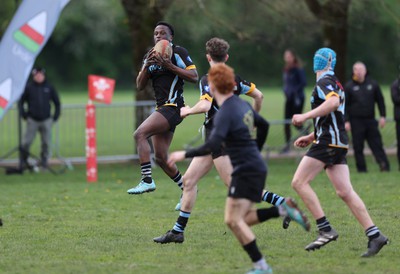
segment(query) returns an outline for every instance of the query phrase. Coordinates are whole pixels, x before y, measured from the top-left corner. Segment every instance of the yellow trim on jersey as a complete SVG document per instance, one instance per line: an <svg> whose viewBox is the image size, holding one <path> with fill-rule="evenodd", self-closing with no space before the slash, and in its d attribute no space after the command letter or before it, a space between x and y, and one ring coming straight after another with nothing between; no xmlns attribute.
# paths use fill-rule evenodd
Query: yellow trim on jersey
<svg viewBox="0 0 400 274"><path fill-rule="evenodd" d="M165 104L164 104L160 106L156 106L155 109L156 110L157 110L161 107L166 106L170 106L177 107L177 104L167 103Z"/></svg>
<svg viewBox="0 0 400 274"><path fill-rule="evenodd" d="M328 147L341 148L347 149L348 151L348 146L341 146L332 144L328 144ZM313 143L316 144L317 144L316 140L314 140Z"/></svg>
<svg viewBox="0 0 400 274"><path fill-rule="evenodd" d="M331 91L333 92L331 92L326 95L326 99L330 98L331 96L335 96L339 97L339 95L335 92Z"/></svg>
<svg viewBox="0 0 400 274"><path fill-rule="evenodd" d="M213 99L209 94L205 94L201 96L200 95L200 100L206 100L210 102L214 101L213 100Z"/></svg>
<svg viewBox="0 0 400 274"><path fill-rule="evenodd" d="M327 145L330 147L341 148L348 149L348 147L346 146L342 146L331 144Z"/></svg>
<svg viewBox="0 0 400 274"><path fill-rule="evenodd" d="M254 91L256 87L257 86L253 83L249 83L252 84L250 86L250 90L246 93L244 94L248 95Z"/></svg>
<svg viewBox="0 0 400 274"><path fill-rule="evenodd" d="M187 70L192 70L196 69L196 66L195 65L191 65L185 68Z"/></svg>

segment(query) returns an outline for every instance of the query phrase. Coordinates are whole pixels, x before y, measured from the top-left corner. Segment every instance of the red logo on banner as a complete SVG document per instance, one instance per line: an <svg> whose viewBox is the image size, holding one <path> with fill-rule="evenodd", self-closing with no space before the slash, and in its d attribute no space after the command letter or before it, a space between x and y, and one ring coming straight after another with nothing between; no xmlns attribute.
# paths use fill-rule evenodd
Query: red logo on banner
<svg viewBox="0 0 400 274"><path fill-rule="evenodd" d="M96 124L95 107L92 103L88 103L86 107L86 157L87 163L86 161L87 167L87 182L97 182L97 162L96 139Z"/></svg>
<svg viewBox="0 0 400 274"><path fill-rule="evenodd" d="M88 77L88 81L89 97L91 100L103 103L109 104L111 103L115 85L115 80L113 79L95 75L89 75Z"/></svg>

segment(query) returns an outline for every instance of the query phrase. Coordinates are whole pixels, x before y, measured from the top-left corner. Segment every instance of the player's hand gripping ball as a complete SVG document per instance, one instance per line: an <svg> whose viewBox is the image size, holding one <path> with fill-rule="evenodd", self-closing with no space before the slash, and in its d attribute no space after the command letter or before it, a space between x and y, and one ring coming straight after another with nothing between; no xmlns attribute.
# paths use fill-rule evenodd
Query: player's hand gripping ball
<svg viewBox="0 0 400 274"><path fill-rule="evenodd" d="M169 41L167 40L161 40L157 42L154 47L154 51L158 53L161 57L170 59L172 56L173 50L172 52L172 47Z"/></svg>

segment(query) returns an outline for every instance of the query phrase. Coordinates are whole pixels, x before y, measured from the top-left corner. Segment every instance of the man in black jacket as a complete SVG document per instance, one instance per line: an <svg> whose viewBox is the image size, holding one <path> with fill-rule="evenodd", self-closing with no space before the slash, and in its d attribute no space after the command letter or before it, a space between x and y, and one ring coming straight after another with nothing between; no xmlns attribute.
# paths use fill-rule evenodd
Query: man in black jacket
<svg viewBox="0 0 400 274"><path fill-rule="evenodd" d="M394 119L396 123L396 127L397 147L397 155L399 166L399 171L400 169L400 74L399 77L392 83L391 88L391 95L392 101L394 105ZM400 65L399 68L400 70Z"/></svg>
<svg viewBox="0 0 400 274"><path fill-rule="evenodd" d="M375 120L375 103L377 103L380 115L379 123L379 127L384 128L386 121L386 112L384 100L380 87L376 82L368 77L365 64L361 62L356 62L353 66L353 79L347 82L345 86L346 98L346 122L345 126L347 131L351 130L355 159L358 172L367 172L367 168L363 152L364 146L364 141L366 140L379 166L381 171L390 171L390 166L386 154L384 150L381 135L378 128L378 121Z"/></svg>
<svg viewBox="0 0 400 274"><path fill-rule="evenodd" d="M39 131L41 136L41 164L42 168L47 169L48 165L48 160L51 154L51 135L53 122L57 121L60 115L60 101L56 90L46 81L45 69L37 67L32 70L33 81L28 83L22 96L19 102L19 109L23 119L27 120L27 129L22 144L21 153L23 164L27 164L27 160L29 155L29 149L36 135L37 131ZM54 112L52 115L51 106L52 101L54 105ZM25 108L25 104L27 105L27 109Z"/></svg>

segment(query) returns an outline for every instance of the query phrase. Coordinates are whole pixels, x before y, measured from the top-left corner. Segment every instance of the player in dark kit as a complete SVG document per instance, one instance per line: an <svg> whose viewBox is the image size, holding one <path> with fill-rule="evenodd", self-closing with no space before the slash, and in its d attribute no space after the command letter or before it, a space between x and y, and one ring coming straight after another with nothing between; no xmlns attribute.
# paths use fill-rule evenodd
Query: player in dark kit
<svg viewBox="0 0 400 274"><path fill-rule="evenodd" d="M313 133L299 138L293 143L299 147L305 147L312 143L310 148L299 164L292 181L292 186L301 198L315 219L319 232L317 239L304 248L308 251L317 249L338 238L338 234L331 226L329 221L326 217L316 194L311 187L310 183L318 173L325 169L329 179L333 185L338 196L344 201L363 228L367 237L369 238L368 249L362 256L369 257L378 253L388 240L374 224L364 203L352 187L349 171L346 160L348 145L348 138L346 133L344 116L345 108L345 93L333 70L336 63L336 54L331 48L321 48L314 54L314 70L317 80L311 98L312 111L302 114L297 114L292 117L292 123L296 126L300 126L309 119L313 119L315 128Z"/></svg>
<svg viewBox="0 0 400 274"><path fill-rule="evenodd" d="M176 161L181 161L186 158L206 155L219 150L224 141L225 149L231 160L233 168L232 179L228 191L225 210L225 222L239 241L253 262L254 269L248 273L272 273L272 269L267 264L256 244L256 238L249 226L280 216L289 216L309 231L309 224L307 219L290 197L284 203L277 207L258 209L253 208L254 203L260 202L267 172L266 166L259 152L259 148L263 146L266 136L268 124L250 105L234 95L233 90L235 86L233 69L224 64L216 64L210 68L208 75L210 89L220 108L214 119L214 126L209 138L202 146L186 151L175 152L171 154L167 164L174 166ZM254 127L257 127L257 139L253 139Z"/></svg>
<svg viewBox="0 0 400 274"><path fill-rule="evenodd" d="M147 140L151 137L154 149L155 159L157 163L172 180L182 189L182 176L176 166L169 166L166 164L168 156L168 150L172 140L175 128L183 120L180 116L180 110L184 105L183 90L184 80L195 83L197 82L198 78L197 70L185 48L172 44L174 34L174 30L172 26L165 22L158 22L154 30L154 44L161 40L166 40L170 41L173 49L173 53L171 59L160 56L152 48L145 57L142 68L136 80L139 91L144 88L151 78L156 100L156 111L151 114L137 129L134 134L140 161L142 178L137 186L128 190L128 194L140 194L153 191L157 188L152 178L150 156L151 151L150 146Z"/></svg>

